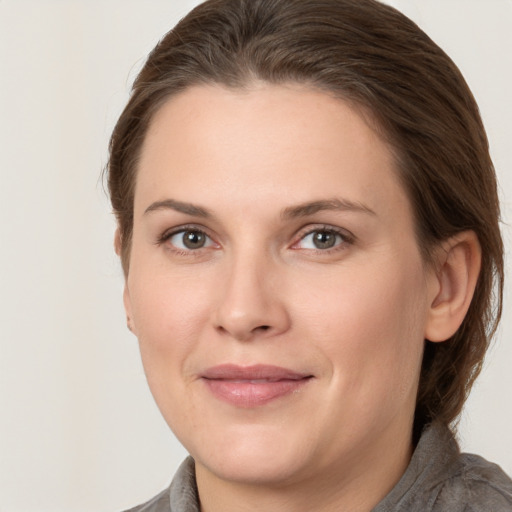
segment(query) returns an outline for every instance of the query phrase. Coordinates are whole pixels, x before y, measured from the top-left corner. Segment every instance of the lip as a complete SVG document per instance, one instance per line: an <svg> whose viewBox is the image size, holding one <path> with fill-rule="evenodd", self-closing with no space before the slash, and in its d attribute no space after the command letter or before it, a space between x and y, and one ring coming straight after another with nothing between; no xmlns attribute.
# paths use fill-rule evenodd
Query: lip
<svg viewBox="0 0 512 512"><path fill-rule="evenodd" d="M294 371L289 369L271 365L262 365L242 366L231 364L224 364L209 368L201 374L201 378L215 397L237 407L248 408L260 406L299 391L302 387L310 381L313 375Z"/></svg>

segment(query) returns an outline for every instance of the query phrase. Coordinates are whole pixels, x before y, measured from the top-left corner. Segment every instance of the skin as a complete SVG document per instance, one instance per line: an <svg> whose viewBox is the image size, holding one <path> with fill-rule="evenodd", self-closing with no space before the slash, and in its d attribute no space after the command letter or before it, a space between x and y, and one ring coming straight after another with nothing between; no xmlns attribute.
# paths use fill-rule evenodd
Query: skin
<svg viewBox="0 0 512 512"><path fill-rule="evenodd" d="M391 150L357 112L344 102L309 88L256 83L242 91L213 86L193 87L169 100L155 115L143 145L135 194L133 242L124 298L131 329L137 335L149 385L167 423L194 458L202 509L208 512L238 510L298 511L369 510L382 499L403 474L412 453L412 422L425 337L444 339L448 335L439 310L454 289L452 269L447 277L423 263L415 236L411 205L397 177ZM273 364L312 376L298 391L255 407L238 407L214 397L200 375L209 367L227 363L240 365ZM205 232L205 245L193 250L183 245L183 229ZM311 232L327 234L335 240L332 248L317 248ZM467 243L454 243L456 262L468 261Z"/></svg>

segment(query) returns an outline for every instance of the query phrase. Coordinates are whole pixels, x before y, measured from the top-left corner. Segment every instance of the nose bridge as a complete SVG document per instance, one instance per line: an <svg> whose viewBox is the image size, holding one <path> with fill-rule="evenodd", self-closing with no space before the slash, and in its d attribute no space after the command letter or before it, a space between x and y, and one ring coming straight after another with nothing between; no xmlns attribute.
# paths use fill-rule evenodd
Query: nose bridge
<svg viewBox="0 0 512 512"><path fill-rule="evenodd" d="M232 252L226 262L226 267L220 293L220 297L215 316L215 323L218 330L239 340L246 340L261 336L271 336L286 330L289 323L289 318L284 298L278 289L276 278L279 273L278 262L272 256L269 251L262 248L252 249L245 247Z"/></svg>

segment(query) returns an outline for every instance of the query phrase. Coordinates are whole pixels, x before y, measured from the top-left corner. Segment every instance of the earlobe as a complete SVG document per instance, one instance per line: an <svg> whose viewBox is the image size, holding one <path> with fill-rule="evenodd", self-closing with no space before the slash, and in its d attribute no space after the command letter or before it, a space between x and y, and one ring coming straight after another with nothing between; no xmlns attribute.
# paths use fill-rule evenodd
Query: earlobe
<svg viewBox="0 0 512 512"><path fill-rule="evenodd" d="M127 327L132 333L136 334L136 333L131 310L131 302L127 279L128 277L125 272L125 284L123 294L123 301L126 315L126 319ZM118 227L115 232L114 239L114 248L117 255L121 257L121 252L122 244L120 230Z"/></svg>
<svg viewBox="0 0 512 512"><path fill-rule="evenodd" d="M437 284L435 296L431 300L426 327L425 338L433 342L442 342L453 336L462 323L471 303L476 286L481 265L481 248L476 234L472 231L465 231L458 234L440 244L436 258L436 274Z"/></svg>
<svg viewBox="0 0 512 512"><path fill-rule="evenodd" d="M118 256L122 255L121 254L121 236L119 227L118 227L115 232L114 237L114 248L117 255Z"/></svg>
<svg viewBox="0 0 512 512"><path fill-rule="evenodd" d="M136 329L133 320L132 312L130 295L127 282L126 281L123 293L123 300L126 316L127 323L127 327L132 333L136 335Z"/></svg>

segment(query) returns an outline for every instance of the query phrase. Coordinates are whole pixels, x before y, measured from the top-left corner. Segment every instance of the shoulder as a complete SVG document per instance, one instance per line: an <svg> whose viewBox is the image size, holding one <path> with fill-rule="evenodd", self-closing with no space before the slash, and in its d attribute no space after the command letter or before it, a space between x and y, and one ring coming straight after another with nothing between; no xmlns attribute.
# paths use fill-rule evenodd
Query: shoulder
<svg viewBox="0 0 512 512"><path fill-rule="evenodd" d="M438 497L436 501L437 509L442 510L461 510L461 512L512 512L512 481L499 466L487 461L480 456L469 454L460 454L456 463L444 482L442 482Z"/></svg>
<svg viewBox="0 0 512 512"><path fill-rule="evenodd" d="M199 512L200 510L195 479L195 467L193 459L188 456L179 468L172 481L169 487L147 502L123 512Z"/></svg>
<svg viewBox="0 0 512 512"><path fill-rule="evenodd" d="M123 512L170 512L170 495L169 488L167 488L150 500L142 504L125 511Z"/></svg>
<svg viewBox="0 0 512 512"><path fill-rule="evenodd" d="M476 455L460 453L459 447L451 431L443 424L432 424L424 430L408 467L401 479L381 503L372 512L512 512L512 480L497 466Z"/></svg>

